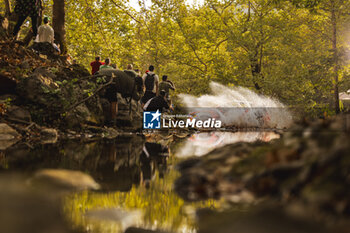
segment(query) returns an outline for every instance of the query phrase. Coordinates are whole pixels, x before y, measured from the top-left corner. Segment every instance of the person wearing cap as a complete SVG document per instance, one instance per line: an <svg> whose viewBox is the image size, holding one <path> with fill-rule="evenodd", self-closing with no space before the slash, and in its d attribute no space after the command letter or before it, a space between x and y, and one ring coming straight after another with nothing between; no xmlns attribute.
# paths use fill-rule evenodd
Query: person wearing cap
<svg viewBox="0 0 350 233"><path fill-rule="evenodd" d="M54 42L54 32L53 28L49 25L49 19L48 17L44 17L43 22L44 24L40 26L39 25L38 31L38 35L37 42L47 42L53 44Z"/></svg>
<svg viewBox="0 0 350 233"><path fill-rule="evenodd" d="M44 17L43 22L44 24L39 27L38 30L38 34L35 42L44 43L50 43L58 53L60 53L60 49L54 42L54 32L53 28L49 25L49 19L48 17Z"/></svg>

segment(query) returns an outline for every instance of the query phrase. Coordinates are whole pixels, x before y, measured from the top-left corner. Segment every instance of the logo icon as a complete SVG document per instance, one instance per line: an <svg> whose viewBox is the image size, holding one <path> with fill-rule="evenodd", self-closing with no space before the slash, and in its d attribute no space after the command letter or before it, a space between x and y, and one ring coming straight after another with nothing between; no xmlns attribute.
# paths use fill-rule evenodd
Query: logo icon
<svg viewBox="0 0 350 233"><path fill-rule="evenodd" d="M143 128L146 129L160 129L161 127L161 114L158 109L156 112L152 112L146 111L143 113Z"/></svg>

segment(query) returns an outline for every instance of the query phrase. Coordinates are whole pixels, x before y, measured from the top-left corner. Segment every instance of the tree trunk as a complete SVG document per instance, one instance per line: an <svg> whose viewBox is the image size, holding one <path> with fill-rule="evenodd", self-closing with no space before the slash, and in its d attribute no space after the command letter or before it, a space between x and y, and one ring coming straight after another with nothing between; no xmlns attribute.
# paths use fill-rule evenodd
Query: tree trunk
<svg viewBox="0 0 350 233"><path fill-rule="evenodd" d="M65 31L65 1L63 0L54 0L53 3L53 21L52 21L55 34L55 40L60 46L61 52L62 54L66 54L67 52L65 36L66 32Z"/></svg>
<svg viewBox="0 0 350 233"><path fill-rule="evenodd" d="M262 88L262 86L258 83L261 83L264 78L264 77L262 73L262 47L259 42L255 48L254 54L251 54L250 59L250 63L251 71L253 78L253 82L256 90L261 90ZM259 57L259 49L260 51L260 60Z"/></svg>
<svg viewBox="0 0 350 233"><path fill-rule="evenodd" d="M251 70L253 78L253 82L256 89L256 90L260 90L261 89L261 85L260 87L259 82L261 78L261 68L257 60L255 59L254 59L250 61L251 63Z"/></svg>
<svg viewBox="0 0 350 233"><path fill-rule="evenodd" d="M12 11L11 6L10 0L6 0L4 1L5 3L5 17L9 17L10 16Z"/></svg>
<svg viewBox="0 0 350 233"><path fill-rule="evenodd" d="M339 98L338 81L339 83L339 73L338 75L339 67L338 53L337 42L337 21L335 9L335 5L334 1L331 2L332 6L331 13L332 33L332 45L333 55L334 75L334 98L335 110L336 114L340 113Z"/></svg>

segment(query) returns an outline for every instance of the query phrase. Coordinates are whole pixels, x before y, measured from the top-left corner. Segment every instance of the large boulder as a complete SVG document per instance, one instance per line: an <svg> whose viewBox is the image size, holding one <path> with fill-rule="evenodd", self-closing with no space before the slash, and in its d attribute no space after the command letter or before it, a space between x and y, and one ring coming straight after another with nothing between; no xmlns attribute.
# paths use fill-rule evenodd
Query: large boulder
<svg viewBox="0 0 350 233"><path fill-rule="evenodd" d="M49 58L53 59L57 59L59 57L58 53L55 49L51 43L47 42L38 42L40 43L35 42L30 48L40 53L41 54L45 55Z"/></svg>
<svg viewBox="0 0 350 233"><path fill-rule="evenodd" d="M100 185L89 175L79 171L75 171L60 169L44 169L36 172L34 176L29 182L36 187L47 189L52 191L56 191L62 192L71 191L96 190L100 188Z"/></svg>
<svg viewBox="0 0 350 233"><path fill-rule="evenodd" d="M2 174L0 177L0 218L1 232L12 233L21 233L25 232L38 233L45 233L49 232L56 233L76 233L81 231L75 230L71 230L63 214L61 201L54 198L55 193L49 192L44 192L41 190L36 191L29 188L25 178L18 175L8 175Z"/></svg>
<svg viewBox="0 0 350 233"><path fill-rule="evenodd" d="M32 115L35 120L52 118L68 111L66 115L67 123L70 127L78 126L82 123L101 125L104 121L103 110L97 95L73 109L69 108L87 96L86 90L92 89L89 82L85 81L77 83L74 81L67 80L69 74L61 75L63 74L58 71L45 68L37 68L32 75L27 78L23 78L17 85L17 92L24 100L35 106L31 110ZM76 74L84 71L79 71L74 68L66 70L72 73L76 72ZM62 81L66 79L66 83Z"/></svg>
<svg viewBox="0 0 350 233"><path fill-rule="evenodd" d="M65 118L66 119L66 123L69 128L76 128L81 126L81 123L84 123L96 125L102 125L104 121L104 118L101 105L97 104L96 106L91 106L90 104L90 108L93 110L91 111L84 102L75 108L71 111L68 112ZM100 108L100 112L99 114L99 110Z"/></svg>
<svg viewBox="0 0 350 233"><path fill-rule="evenodd" d="M57 79L57 75L54 73L52 69L48 69L47 67L39 67L35 69L33 73L39 75L46 77L48 77L52 79L52 80L56 80Z"/></svg>
<svg viewBox="0 0 350 233"><path fill-rule="evenodd" d="M67 67L64 67L57 71L57 78L60 80L71 80L75 78L78 79L80 79L84 77L89 77L87 76L91 75L89 71L84 67L82 65L76 64L74 64Z"/></svg>
<svg viewBox="0 0 350 233"><path fill-rule="evenodd" d="M59 87L53 80L51 77L44 76L39 73L34 73L27 78L21 79L17 86L17 93L24 99L36 103L46 106L53 106L53 101L57 100L52 96L59 97L56 95Z"/></svg>
<svg viewBox="0 0 350 233"><path fill-rule="evenodd" d="M31 115L29 111L25 109L18 106L16 106L12 105L14 106L9 106L6 113L7 116L12 119L16 119L28 122L31 122Z"/></svg>
<svg viewBox="0 0 350 233"><path fill-rule="evenodd" d="M349 156L350 146L348 142L350 138L350 115L339 115L333 119L320 120L295 126L283 134L281 138L268 144L264 143L239 143L228 145L214 150L199 159L194 159L180 163L179 167L182 174L175 183L175 189L182 198L192 201L223 197L232 202L258 202L262 200L279 200L284 204L289 204L296 200L302 202L305 209L309 208L314 210L314 213L326 216L331 215L336 218L350 218L350 198L349 179L350 163Z"/></svg>
<svg viewBox="0 0 350 233"><path fill-rule="evenodd" d="M138 129L142 127L142 109L140 104L134 100L131 101L131 113L130 110L130 103L118 93L117 95L118 101L118 108L117 123L118 127L124 128Z"/></svg>

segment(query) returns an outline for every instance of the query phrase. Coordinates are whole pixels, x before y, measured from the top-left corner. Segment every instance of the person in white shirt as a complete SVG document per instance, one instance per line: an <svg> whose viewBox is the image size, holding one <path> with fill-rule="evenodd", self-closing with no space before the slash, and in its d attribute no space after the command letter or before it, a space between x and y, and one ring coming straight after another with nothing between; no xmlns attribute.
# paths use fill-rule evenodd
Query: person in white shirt
<svg viewBox="0 0 350 233"><path fill-rule="evenodd" d="M150 99L158 95L159 89L159 77L154 72L154 66L152 65L148 67L150 68L149 69L142 77L145 89L145 93L141 100L141 103L144 104Z"/></svg>
<svg viewBox="0 0 350 233"><path fill-rule="evenodd" d="M158 93L159 76L154 73L154 67L152 64L150 67L149 65L149 70L144 74L142 78L146 89L146 91L151 91L157 95ZM154 78L149 79L147 78L152 77Z"/></svg>
<svg viewBox="0 0 350 233"><path fill-rule="evenodd" d="M53 28L49 25L49 18L47 17L46 16L43 20L44 24L39 27L38 29L38 33L36 42L42 43L46 42L50 43L54 47L57 52L60 52L60 50L58 46L54 43L54 32Z"/></svg>
<svg viewBox="0 0 350 233"><path fill-rule="evenodd" d="M47 17L46 16L43 20L44 24L39 27L38 30L38 42L48 42L52 44L53 44L54 40L54 32L53 28L49 25L49 18Z"/></svg>

